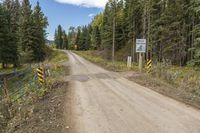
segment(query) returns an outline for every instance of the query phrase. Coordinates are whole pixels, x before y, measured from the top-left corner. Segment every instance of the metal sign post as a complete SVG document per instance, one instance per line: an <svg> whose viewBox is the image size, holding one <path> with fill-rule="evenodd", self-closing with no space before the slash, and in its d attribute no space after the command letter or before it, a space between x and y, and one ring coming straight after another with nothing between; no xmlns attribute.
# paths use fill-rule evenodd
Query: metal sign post
<svg viewBox="0 0 200 133"><path fill-rule="evenodd" d="M146 39L136 39L136 52L139 53L139 66L138 64L139 68L139 71L142 72L143 62L143 53L147 52L146 51Z"/></svg>

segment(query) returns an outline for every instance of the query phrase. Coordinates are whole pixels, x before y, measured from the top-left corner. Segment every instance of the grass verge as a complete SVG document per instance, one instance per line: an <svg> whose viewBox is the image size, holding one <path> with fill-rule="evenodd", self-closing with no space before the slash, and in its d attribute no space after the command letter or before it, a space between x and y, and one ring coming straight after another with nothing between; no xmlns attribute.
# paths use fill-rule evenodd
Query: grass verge
<svg viewBox="0 0 200 133"><path fill-rule="evenodd" d="M77 54L92 62L105 68L112 71L119 72L131 70L127 68L127 66L126 62L120 61L115 61L114 63L108 60L103 59L103 58L100 54L96 54L99 52L95 51L73 51ZM133 66L134 67L130 69L132 70L137 70L137 66Z"/></svg>
<svg viewBox="0 0 200 133"><path fill-rule="evenodd" d="M139 73L138 72L137 66L135 64L130 70L134 71L133 72L132 76L129 77L129 80L131 80L143 86L145 86L157 92L167 96L183 102L192 106L200 109L200 70L190 67L179 67L170 65L166 63L162 63L153 66L153 70L151 74ZM115 65L112 64L112 62L103 59L101 55L97 54L99 52L95 51L76 51L75 53L94 63L99 65L109 70L118 72L123 71L127 71L126 63L124 62L115 62Z"/></svg>

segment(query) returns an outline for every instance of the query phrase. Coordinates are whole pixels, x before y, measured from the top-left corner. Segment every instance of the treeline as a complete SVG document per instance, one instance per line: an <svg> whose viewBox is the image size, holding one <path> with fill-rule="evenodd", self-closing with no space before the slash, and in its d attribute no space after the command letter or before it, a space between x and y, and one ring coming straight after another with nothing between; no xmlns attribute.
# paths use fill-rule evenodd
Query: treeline
<svg viewBox="0 0 200 133"><path fill-rule="evenodd" d="M0 4L0 63L2 63L2 67L4 68L11 64L13 64L14 67L18 66L22 62L22 58L24 58L25 62L39 62L44 60L46 55L45 50L46 32L45 30L48 24L47 18L44 16L38 1L37 4L32 11L31 6L29 0L22 0L20 3L19 0L3 0Z"/></svg>
<svg viewBox="0 0 200 133"><path fill-rule="evenodd" d="M67 35L65 31L65 29L64 31L61 25L59 25L55 32L54 38L57 50L58 49L68 49L68 42Z"/></svg>
<svg viewBox="0 0 200 133"><path fill-rule="evenodd" d="M110 58L111 56L113 42L115 45L115 49L116 53L123 51L125 52L121 55L132 55L136 63L138 61L138 57L135 51L135 39L147 38L147 52L145 56L145 60L151 58L155 61L160 62L164 60L167 60L176 65L183 65L190 64L194 66L200 66L200 1L198 0L109 0L109 2L107 3L103 12L94 17L93 21L87 26L74 28L75 27L70 27L68 35L69 45L72 49L74 45L78 46L77 50L83 50L94 49L103 50L105 57Z"/></svg>

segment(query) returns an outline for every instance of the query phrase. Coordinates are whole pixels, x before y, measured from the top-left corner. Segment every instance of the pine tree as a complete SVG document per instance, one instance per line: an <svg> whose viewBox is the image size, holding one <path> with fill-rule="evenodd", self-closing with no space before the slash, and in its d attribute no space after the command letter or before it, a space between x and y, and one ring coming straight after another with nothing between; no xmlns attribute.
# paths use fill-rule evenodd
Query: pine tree
<svg viewBox="0 0 200 133"><path fill-rule="evenodd" d="M45 28L46 28L48 24L47 19L42 12L38 1L37 4L34 9L32 17L33 17L33 21L34 27L32 30L33 30L33 45L31 45L31 49L33 52L32 59L37 62L39 62L44 61L45 57L45 44L46 38L45 40L46 34Z"/></svg>
<svg viewBox="0 0 200 133"><path fill-rule="evenodd" d="M90 25L91 25L91 34L90 32L91 36L90 34L91 38L91 49L96 49L101 50L103 48L101 44L102 44L101 41L102 41L101 38L101 31L103 19L103 13L99 13L101 14L96 15L92 21Z"/></svg>
<svg viewBox="0 0 200 133"><path fill-rule="evenodd" d="M131 54L133 57L133 59L136 63L137 57L137 55L135 51L136 47L135 40L138 39L143 38L142 35L142 21L143 7L139 0L125 0L125 7L124 11L125 19L126 31L125 31L127 39L126 40L127 46L128 44L130 48L131 47Z"/></svg>
<svg viewBox="0 0 200 133"><path fill-rule="evenodd" d="M75 42L75 46L76 44L79 50L80 47L80 45L81 41L80 43L81 39L80 41L81 33L81 27L77 27L77 32Z"/></svg>
<svg viewBox="0 0 200 133"><path fill-rule="evenodd" d="M89 26L86 26L86 43L85 41L86 46L86 50L89 50L91 46L91 39L92 29L91 25L87 25Z"/></svg>
<svg viewBox="0 0 200 133"><path fill-rule="evenodd" d="M124 19L125 15L124 14L124 5L123 0L122 0L118 1L115 11L116 13L116 26L115 30L116 28L115 35L116 44L115 48L116 46L115 50L118 51L124 47L126 43L126 39L125 30L126 24L125 26Z"/></svg>
<svg viewBox="0 0 200 133"><path fill-rule="evenodd" d="M91 34L93 41L92 39L93 47L95 47L95 49L100 50L101 48L101 39L100 30L98 26L94 27L94 29L92 30L92 34Z"/></svg>
<svg viewBox="0 0 200 133"><path fill-rule="evenodd" d="M63 44L62 45L64 49L68 49L68 42L67 35L65 31L63 31Z"/></svg>
<svg viewBox="0 0 200 133"><path fill-rule="evenodd" d="M190 65L195 66L200 66L200 16L199 18L200 14L200 1L194 0L192 0L191 3L190 7L189 8L190 14L191 12L189 22L190 22L190 26L192 30L190 36L189 40L191 38L192 38L191 40L191 44L189 48L189 52L191 52L191 57L189 63Z"/></svg>
<svg viewBox="0 0 200 133"><path fill-rule="evenodd" d="M31 6L29 0L23 0L22 3L21 11L20 24L20 43L23 51L26 52L31 52L31 46L35 45L34 44L33 35L33 30L34 26L33 22ZM33 54L31 53L30 53L28 54Z"/></svg>
<svg viewBox="0 0 200 133"><path fill-rule="evenodd" d="M104 49L104 57L108 59L111 59L111 52L112 46L113 30L113 21L111 15L112 9L111 11L110 3L107 3L105 7L103 18L102 26L101 31L102 42L102 46Z"/></svg>
<svg viewBox="0 0 200 133"><path fill-rule="evenodd" d="M162 7L163 3L159 0L153 0L151 4L150 11L151 16L150 19L151 19L150 26L151 24L150 29L151 29L150 32L149 36L150 40L150 42L149 42L151 46L152 52L152 54L151 52L153 59L154 57L154 60L162 61L162 47L160 37L161 39L161 30L163 29L162 26L163 26L161 22L161 17L163 13L163 5Z"/></svg>
<svg viewBox="0 0 200 133"><path fill-rule="evenodd" d="M54 35L54 42L56 46L57 49L59 49L59 45L57 44L59 44L58 39L58 33L56 28Z"/></svg>
<svg viewBox="0 0 200 133"><path fill-rule="evenodd" d="M89 50L91 46L91 34L92 30L91 26L85 26L81 27L78 27L77 30L76 44L78 47L77 51L78 50Z"/></svg>
<svg viewBox="0 0 200 133"><path fill-rule="evenodd" d="M85 26L81 28L81 31L80 36L78 42L78 50L87 50L87 45L86 47L87 43L86 45L87 34L87 30Z"/></svg>
<svg viewBox="0 0 200 133"><path fill-rule="evenodd" d="M76 30L75 29L77 28L73 27L70 27L69 30L68 35L68 39L69 47L70 49L74 49L74 45L76 45L76 37L77 39L76 34Z"/></svg>
<svg viewBox="0 0 200 133"><path fill-rule="evenodd" d="M13 64L14 68L15 67L19 64L19 56L17 43L18 41L17 35L18 31L18 20L20 19L16 19L16 16L19 9L14 7L16 7L16 5L15 1L9 0L3 2L4 9L5 11L3 16L4 18L4 22L2 22L6 25L2 26L5 28L4 35L4 39L2 39L6 42L2 43L2 50L1 54L3 62L3 66L4 68L6 64Z"/></svg>
<svg viewBox="0 0 200 133"><path fill-rule="evenodd" d="M8 57L6 40L7 39L8 29L7 13L1 3L0 4L0 62L2 63L2 67L5 68L7 63L8 63L7 60Z"/></svg>
<svg viewBox="0 0 200 133"><path fill-rule="evenodd" d="M57 44L59 49L63 49L62 42L63 44L63 32L62 27L63 26L59 25L57 31Z"/></svg>
<svg viewBox="0 0 200 133"><path fill-rule="evenodd" d="M103 13L96 15L88 27L82 27L81 30L73 31L73 35L76 34L74 38L76 38L76 44L78 44L80 50L95 49L104 50L104 54L107 59L111 59L111 55L113 46L114 44L115 46L114 52L119 52L129 49L125 52L129 54L131 53L135 62L137 61L137 54L135 51L136 44L135 43L136 39L141 38L147 39L147 48L146 59L153 58L155 62L161 62L165 59L175 65L185 65L189 60L192 65L199 65L200 56L199 52L200 36L200 17L200 2L197 0L109 0L106 5ZM75 43L72 39L72 30L69 33L69 42L74 45Z"/></svg>

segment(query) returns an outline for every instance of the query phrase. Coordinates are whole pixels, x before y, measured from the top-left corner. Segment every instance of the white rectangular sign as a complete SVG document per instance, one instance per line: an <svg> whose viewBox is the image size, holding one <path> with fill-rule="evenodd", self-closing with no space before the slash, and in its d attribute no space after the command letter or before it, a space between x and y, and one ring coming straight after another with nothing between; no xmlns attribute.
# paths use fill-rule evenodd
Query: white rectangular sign
<svg viewBox="0 0 200 133"><path fill-rule="evenodd" d="M136 39L136 52L141 53L145 53L146 51L146 39Z"/></svg>

